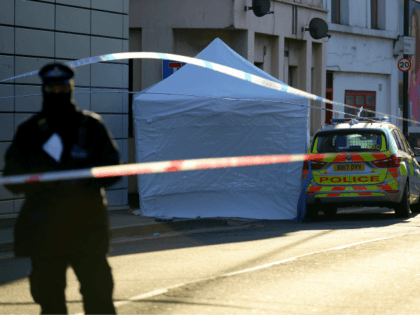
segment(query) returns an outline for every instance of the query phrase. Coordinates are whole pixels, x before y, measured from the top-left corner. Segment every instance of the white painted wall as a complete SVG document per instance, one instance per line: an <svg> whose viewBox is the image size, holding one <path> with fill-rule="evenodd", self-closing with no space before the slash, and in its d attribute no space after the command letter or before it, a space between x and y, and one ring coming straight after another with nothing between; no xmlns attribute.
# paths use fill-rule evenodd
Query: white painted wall
<svg viewBox="0 0 420 315"><path fill-rule="evenodd" d="M391 109L392 104L390 100L393 92L389 89L392 85L392 75L357 73L345 73L341 72L334 74L334 101L344 103L345 95L345 90L368 91L376 92L376 111L378 112L394 114ZM344 111L343 106L335 106L335 109L339 111ZM337 116L343 118L343 113ZM395 124L395 119L391 122Z"/></svg>
<svg viewBox="0 0 420 315"><path fill-rule="evenodd" d="M379 38L364 36L358 34L344 33L338 32L333 34L328 43L327 48L327 69L334 67L334 70L343 71L372 73L391 74L391 67L398 65L396 64L393 54L393 41L388 39Z"/></svg>
<svg viewBox="0 0 420 315"><path fill-rule="evenodd" d="M330 23L332 15L328 15L329 32L332 36L329 40L327 46L327 70L334 71L334 79L333 83L334 93L334 101L344 103L344 94L346 90L376 91L376 111L394 115L400 115L398 104L398 76L397 57L393 55L394 41L398 35L399 16L398 1L394 0L385 0L385 17L385 24L382 30L371 29L370 13L370 0L350 0L348 4L349 16L349 25L342 25ZM325 5L327 9L331 9L331 0L326 0ZM343 111L343 106L334 106L336 110ZM397 119L390 119L393 123L397 124ZM338 117L345 117L341 113Z"/></svg>

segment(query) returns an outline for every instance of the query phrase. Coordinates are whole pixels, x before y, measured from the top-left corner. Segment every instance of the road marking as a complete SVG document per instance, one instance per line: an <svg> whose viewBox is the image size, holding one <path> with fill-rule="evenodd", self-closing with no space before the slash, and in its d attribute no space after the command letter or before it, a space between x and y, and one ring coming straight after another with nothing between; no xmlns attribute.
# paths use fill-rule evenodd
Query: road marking
<svg viewBox="0 0 420 315"><path fill-rule="evenodd" d="M384 240L407 235L414 234L419 234L420 232L414 232L410 233L403 234L387 237L374 239L366 241L363 241L345 245L340 246L328 249L318 251L301 255L286 259L266 264L251 268L238 271L225 274L220 276L215 277L213 278L226 277L244 273L253 271L263 269L287 262L296 260L296 259L312 255L335 250L340 250L348 248L355 246L372 242Z"/></svg>
<svg viewBox="0 0 420 315"><path fill-rule="evenodd" d="M372 207L370 208L361 208L353 210L340 210L337 212L342 214L345 213L364 212L362 211L377 210L381 208L377 207ZM382 213L390 212L394 212L394 210L387 208L383 208L381 212Z"/></svg>
<svg viewBox="0 0 420 315"><path fill-rule="evenodd" d="M349 244L318 251L313 252L274 262L254 267L220 275L197 280L176 285L153 291L132 297L125 301L116 302L113 304L117 307L125 305L143 299L152 297L166 293L171 290L181 287L201 282L210 281L221 278L223 278L245 273L259 270L271 267L277 265L296 260L300 258L308 256L326 252L336 250L340 250L367 243L385 240L398 237L416 234L420 234L420 232L411 232L413 233L408 233L391 236L364 241ZM84 315L82 313L75 315Z"/></svg>

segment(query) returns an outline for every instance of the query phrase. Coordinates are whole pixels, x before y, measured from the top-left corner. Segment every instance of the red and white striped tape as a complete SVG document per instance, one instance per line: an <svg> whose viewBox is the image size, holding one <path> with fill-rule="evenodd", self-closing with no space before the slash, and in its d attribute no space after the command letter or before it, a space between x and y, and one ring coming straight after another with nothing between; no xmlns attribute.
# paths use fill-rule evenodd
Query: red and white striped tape
<svg viewBox="0 0 420 315"><path fill-rule="evenodd" d="M34 174L0 177L0 184L19 184L39 182L44 182L90 178L99 178L134 175L157 173L197 170L204 170L222 168L251 166L262 165L287 163L311 160L321 160L334 154L296 154L292 155L288 155L275 155L253 156L215 158L165 161L119 165L114 166L96 167L89 169L79 169L67 171L51 172L39 174Z"/></svg>

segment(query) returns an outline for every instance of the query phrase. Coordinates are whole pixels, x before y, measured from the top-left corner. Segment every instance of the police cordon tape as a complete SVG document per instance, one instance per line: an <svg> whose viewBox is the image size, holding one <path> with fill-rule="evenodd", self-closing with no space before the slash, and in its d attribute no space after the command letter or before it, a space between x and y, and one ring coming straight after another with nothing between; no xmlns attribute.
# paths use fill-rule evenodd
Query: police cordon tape
<svg viewBox="0 0 420 315"><path fill-rule="evenodd" d="M285 84L276 82L239 70L226 66L196 58L179 55L154 52L129 52L127 53L119 53L109 54L82 59L66 63L69 66L75 67L102 62L129 59L150 59L171 60L191 64L219 72L262 86L272 89L285 92L306 98L335 106L341 106L354 109L360 109L357 107L329 100L304 91L299 90ZM420 122L380 112L371 111L373 110L363 109L363 111L377 115L381 115L395 118L401 120L411 122L418 125ZM6 79L0 80L1 83L22 78L38 74L39 70L30 72ZM335 111L326 108L316 107L315 108L326 111Z"/></svg>
<svg viewBox="0 0 420 315"><path fill-rule="evenodd" d="M40 174L32 174L0 177L0 185L15 184L26 184L40 182L48 182L64 180L69 180L93 178L101 178L123 176L146 174L176 172L182 171L205 170L223 168L239 167L263 165L287 163L305 161L309 160L314 161L318 161L328 157L336 156L334 154L291 154L286 155L245 156L241 157L210 158L183 160L178 160L155 162L129 164L113 166L95 167L88 169L79 169L64 171L42 173Z"/></svg>

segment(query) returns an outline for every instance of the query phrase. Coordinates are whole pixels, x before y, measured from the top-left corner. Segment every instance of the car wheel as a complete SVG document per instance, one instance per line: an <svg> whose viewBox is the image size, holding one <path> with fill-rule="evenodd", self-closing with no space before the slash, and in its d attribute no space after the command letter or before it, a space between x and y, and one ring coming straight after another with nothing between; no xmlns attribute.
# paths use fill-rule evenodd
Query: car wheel
<svg viewBox="0 0 420 315"><path fill-rule="evenodd" d="M312 206L307 206L306 218L312 219L313 221L317 221L319 216L319 208L320 207L311 205Z"/></svg>
<svg viewBox="0 0 420 315"><path fill-rule="evenodd" d="M412 213L420 213L420 200L419 202L413 205L412 204L410 208Z"/></svg>
<svg viewBox="0 0 420 315"><path fill-rule="evenodd" d="M407 182L405 186L402 199L398 207L396 208L395 213L396 217L399 218L405 218L409 217L410 209L410 200L409 183Z"/></svg>
<svg viewBox="0 0 420 315"><path fill-rule="evenodd" d="M337 207L326 207L322 210L324 214L324 215L329 216L333 216L337 214L337 209L338 211Z"/></svg>
<svg viewBox="0 0 420 315"><path fill-rule="evenodd" d="M415 204L411 205L411 207L410 208L412 213L420 213L420 199L419 202Z"/></svg>

